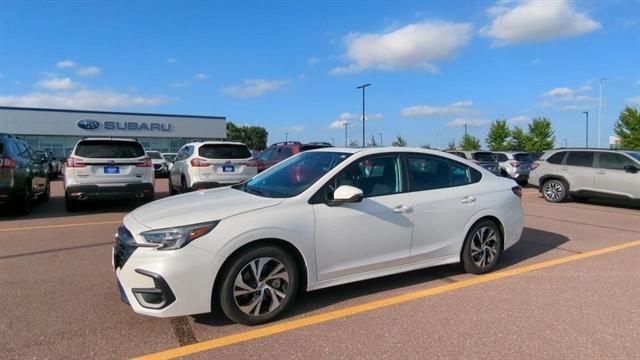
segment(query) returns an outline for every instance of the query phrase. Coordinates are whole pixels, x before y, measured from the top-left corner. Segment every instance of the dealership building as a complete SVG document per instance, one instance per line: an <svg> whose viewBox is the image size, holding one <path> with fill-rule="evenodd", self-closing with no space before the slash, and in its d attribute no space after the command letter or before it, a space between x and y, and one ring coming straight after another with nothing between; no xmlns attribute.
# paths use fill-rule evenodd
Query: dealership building
<svg viewBox="0 0 640 360"><path fill-rule="evenodd" d="M196 140L218 140L226 138L226 118L218 116L177 115L119 112L72 110L8 107L0 106L0 133L14 134L25 139L37 150L50 150L58 159L68 156L77 142L84 138L93 137L136 138L147 150L157 150L161 152L177 152L183 144Z"/></svg>

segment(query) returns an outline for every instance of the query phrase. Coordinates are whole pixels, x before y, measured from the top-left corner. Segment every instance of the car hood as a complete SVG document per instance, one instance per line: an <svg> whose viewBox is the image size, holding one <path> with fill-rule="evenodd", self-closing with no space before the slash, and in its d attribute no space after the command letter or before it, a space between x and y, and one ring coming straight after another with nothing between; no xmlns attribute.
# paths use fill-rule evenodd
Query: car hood
<svg viewBox="0 0 640 360"><path fill-rule="evenodd" d="M224 219L242 213L277 205L285 199L262 197L227 187L217 189L198 191L170 197L152 202L137 209L129 214L135 221L150 229L156 229L200 223Z"/></svg>

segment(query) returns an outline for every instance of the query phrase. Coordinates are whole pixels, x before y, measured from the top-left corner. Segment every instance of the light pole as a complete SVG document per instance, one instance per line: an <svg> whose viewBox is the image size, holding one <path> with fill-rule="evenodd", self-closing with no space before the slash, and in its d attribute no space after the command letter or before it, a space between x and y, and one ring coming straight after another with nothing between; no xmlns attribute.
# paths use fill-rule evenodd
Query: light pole
<svg viewBox="0 0 640 360"><path fill-rule="evenodd" d="M288 142L288 134L289 133L285 132L285 143Z"/></svg>
<svg viewBox="0 0 640 360"><path fill-rule="evenodd" d="M585 140L586 148L588 148L588 134L589 112L587 111L582 112L586 115L586 138Z"/></svg>
<svg viewBox="0 0 640 360"><path fill-rule="evenodd" d="M437 132L438 144L438 149L442 150L441 138L443 134L439 132Z"/></svg>
<svg viewBox="0 0 640 360"><path fill-rule="evenodd" d="M350 124L350 123L345 121L343 124L343 125L345 129L345 147L349 146L348 145L348 127Z"/></svg>
<svg viewBox="0 0 640 360"><path fill-rule="evenodd" d="M335 145L335 138L333 137L331 137L331 142L334 147Z"/></svg>
<svg viewBox="0 0 640 360"><path fill-rule="evenodd" d="M382 147L383 146L382 141L382 133L381 132L377 134L380 136L380 147Z"/></svg>
<svg viewBox="0 0 640 360"><path fill-rule="evenodd" d="M607 79L602 77L599 81L599 97L598 118L598 148L601 148L601 119L602 99L602 83Z"/></svg>
<svg viewBox="0 0 640 360"><path fill-rule="evenodd" d="M465 122L464 127L464 133L466 137L467 134L467 125Z"/></svg>
<svg viewBox="0 0 640 360"><path fill-rule="evenodd" d="M565 138L563 139L564 141L565 146L563 147L567 148L568 147L567 144L567 139Z"/></svg>
<svg viewBox="0 0 640 360"><path fill-rule="evenodd" d="M365 147L365 91L366 87L371 86L371 84L367 83L356 87L356 89L362 89L362 147Z"/></svg>

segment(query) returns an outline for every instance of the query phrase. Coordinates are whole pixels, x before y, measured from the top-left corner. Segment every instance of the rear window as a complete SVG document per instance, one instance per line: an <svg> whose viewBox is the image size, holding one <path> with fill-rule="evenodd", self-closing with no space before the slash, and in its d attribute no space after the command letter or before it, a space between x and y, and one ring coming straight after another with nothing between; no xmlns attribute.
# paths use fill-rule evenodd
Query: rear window
<svg viewBox="0 0 640 360"><path fill-rule="evenodd" d="M148 150L147 155L152 159L163 159L163 158L159 152L149 151Z"/></svg>
<svg viewBox="0 0 640 360"><path fill-rule="evenodd" d="M533 163L533 160L530 154L524 153L514 154L515 161L516 160L522 163Z"/></svg>
<svg viewBox="0 0 640 360"><path fill-rule="evenodd" d="M477 153L473 153L473 159L478 161L487 162L493 162L497 161L493 153L489 152L475 152Z"/></svg>
<svg viewBox="0 0 640 360"><path fill-rule="evenodd" d="M305 144L300 147L300 151L305 151L322 148L332 147L331 145L319 144Z"/></svg>
<svg viewBox="0 0 640 360"><path fill-rule="evenodd" d="M75 155L88 158L136 158L144 156L145 152L141 144L136 142L122 141L114 141L107 140L103 141L81 141L76 148Z"/></svg>
<svg viewBox="0 0 640 360"><path fill-rule="evenodd" d="M246 145L222 144L208 144L200 147L198 152L199 156L206 158L213 159L240 159L251 158L252 156Z"/></svg>
<svg viewBox="0 0 640 360"><path fill-rule="evenodd" d="M566 161L566 165L576 166L589 167L593 167L594 152L582 151L580 152L569 152L569 154Z"/></svg>
<svg viewBox="0 0 640 360"><path fill-rule="evenodd" d="M566 152L559 152L552 155L546 159L547 162L553 164L561 164L566 154Z"/></svg>

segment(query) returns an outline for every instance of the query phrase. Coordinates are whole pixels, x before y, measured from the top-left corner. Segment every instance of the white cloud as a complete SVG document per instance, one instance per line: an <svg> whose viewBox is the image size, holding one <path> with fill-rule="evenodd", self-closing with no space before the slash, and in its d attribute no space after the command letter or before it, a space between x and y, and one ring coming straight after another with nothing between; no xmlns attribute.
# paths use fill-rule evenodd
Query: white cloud
<svg viewBox="0 0 640 360"><path fill-rule="evenodd" d="M568 0L524 0L511 3L500 2L486 11L492 19L491 24L481 29L480 33L494 39L493 46L501 46L518 43L552 40L552 39L576 36L597 30L601 27L599 23L591 19L584 13L577 12L571 5Z"/></svg>
<svg viewBox="0 0 640 360"><path fill-rule="evenodd" d="M99 75L101 72L100 68L96 66L85 66L87 67L83 67L79 68L76 74L80 76L90 77Z"/></svg>
<svg viewBox="0 0 640 360"><path fill-rule="evenodd" d="M561 87L554 88L540 95L544 98L547 99L538 105L547 108L553 108L564 111L585 110L593 107L597 101L597 98L590 94L594 91L590 85L585 85L577 88Z"/></svg>
<svg viewBox="0 0 640 360"><path fill-rule="evenodd" d="M343 128L345 123L350 123L361 122L362 116L361 114L352 113L348 112L342 112L338 117L338 119L330 123L329 128L334 129L338 129ZM384 115L380 113L374 113L372 114L365 114L365 121L379 120L384 120Z"/></svg>
<svg viewBox="0 0 640 360"><path fill-rule="evenodd" d="M74 61L70 60L60 60L62 61L58 61L56 65L59 68L71 68L76 66L77 65Z"/></svg>
<svg viewBox="0 0 640 360"><path fill-rule="evenodd" d="M258 97L266 94L272 92L280 91L291 82L287 80L276 80L254 79L244 80L243 85L234 85L222 88L219 91L224 95L240 98L251 97Z"/></svg>
<svg viewBox="0 0 640 360"><path fill-rule="evenodd" d="M559 88L554 88L544 93L543 96L547 97L560 96L565 96L570 95L574 93L574 90L571 89L566 87L557 87Z"/></svg>
<svg viewBox="0 0 640 360"><path fill-rule="evenodd" d="M35 92L14 96L0 96L0 105L7 106L30 107L66 108L69 109L109 109L126 107L153 106L163 104L169 101L165 98L160 96L147 97L109 91L78 90L70 92L57 92L53 93Z"/></svg>
<svg viewBox="0 0 640 360"><path fill-rule="evenodd" d="M403 108L401 111L401 115L405 117L438 117L454 115L460 116L476 114L478 110L472 109L473 101L458 101L446 106L442 106L420 105Z"/></svg>
<svg viewBox="0 0 640 360"><path fill-rule="evenodd" d="M65 78L59 78L43 79L37 82L36 85L37 87L50 90L69 90L78 88L82 86L81 84L73 81L69 77Z"/></svg>
<svg viewBox="0 0 640 360"><path fill-rule="evenodd" d="M193 77L195 80L199 80L201 81L206 80L210 78L207 74L203 73L198 73L193 76Z"/></svg>
<svg viewBox="0 0 640 360"><path fill-rule="evenodd" d="M316 57L312 57L308 59L308 64L313 65L318 64L320 61L320 59Z"/></svg>
<svg viewBox="0 0 640 360"><path fill-rule="evenodd" d="M300 124L295 124L297 125L293 125L286 128L284 130L288 132L303 132L304 130L304 125Z"/></svg>
<svg viewBox="0 0 640 360"><path fill-rule="evenodd" d="M191 85L191 82L189 81L178 81L180 82L175 82L170 84L171 87L179 88L182 87L187 87Z"/></svg>
<svg viewBox="0 0 640 360"><path fill-rule="evenodd" d="M507 122L511 125L520 125L528 123L529 119L529 117L522 115L514 117L508 119Z"/></svg>
<svg viewBox="0 0 640 360"><path fill-rule="evenodd" d="M626 99L626 102L630 104L636 105L640 105L640 95L632 97Z"/></svg>
<svg viewBox="0 0 640 360"><path fill-rule="evenodd" d="M447 123L447 127L461 127L465 125L469 127L484 127L490 125L491 122L487 120L483 119L463 118L458 118L456 119L451 121Z"/></svg>
<svg viewBox="0 0 640 360"><path fill-rule="evenodd" d="M427 21L420 23L410 24L404 27L391 31L379 33L352 33L346 36L346 57L353 62L345 67L334 68L329 74L336 75L354 73L367 69L390 70L405 70L410 69L437 72L437 67L432 63L450 59L456 55L462 47L468 43L472 33L472 25L465 23L455 23L443 21Z"/></svg>
<svg viewBox="0 0 640 360"><path fill-rule="evenodd" d="M167 59L167 63L172 64L176 63L179 61L175 58L172 57Z"/></svg>
<svg viewBox="0 0 640 360"><path fill-rule="evenodd" d="M348 123L349 124L351 124L352 123L346 120L339 120L341 119L331 122L331 125L330 123L329 128L334 129L339 129L343 128L344 125Z"/></svg>
<svg viewBox="0 0 640 360"><path fill-rule="evenodd" d="M640 86L640 80L639 80L634 83L639 86Z"/></svg>

